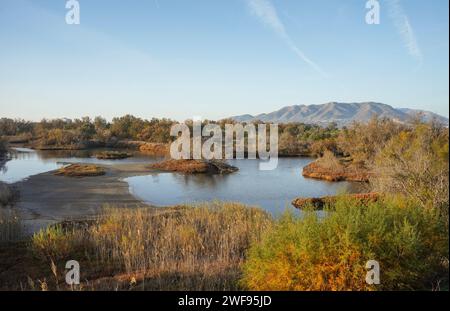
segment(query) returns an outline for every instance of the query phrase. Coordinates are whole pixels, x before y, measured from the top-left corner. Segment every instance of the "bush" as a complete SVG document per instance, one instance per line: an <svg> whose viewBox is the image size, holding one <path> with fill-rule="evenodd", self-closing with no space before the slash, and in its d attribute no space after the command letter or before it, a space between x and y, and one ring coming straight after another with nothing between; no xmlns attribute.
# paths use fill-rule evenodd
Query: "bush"
<svg viewBox="0 0 450 311"><path fill-rule="evenodd" d="M243 286L251 290L411 290L448 288L448 233L439 214L436 209L425 209L415 203L402 199L387 199L369 204L365 207L359 206L357 201L341 198L335 205L326 209L326 216L322 218L312 211L306 211L302 217L295 217L290 214L284 215L263 237L261 241L253 244L248 255L248 259L244 265ZM368 260L377 260L380 264L381 285L368 285L365 281L366 272L365 265Z"/></svg>
<svg viewBox="0 0 450 311"><path fill-rule="evenodd" d="M57 170L54 174L59 176L76 177L88 177L105 175L106 172L104 168L93 164L71 164L69 165L61 168Z"/></svg>
<svg viewBox="0 0 450 311"><path fill-rule="evenodd" d="M345 156L349 156L353 159L353 164L362 167L369 168L373 166L375 156L387 143L387 142L401 130L402 126L394 121L374 116L367 124L361 123L354 123L352 126L341 131L337 139L338 146Z"/></svg>
<svg viewBox="0 0 450 311"><path fill-rule="evenodd" d="M60 129L56 128L58 129L52 129L47 132L45 132L42 140L41 143L44 146L48 145L49 146L64 146L68 145L77 144L79 141L79 137L72 132L72 131Z"/></svg>
<svg viewBox="0 0 450 311"><path fill-rule="evenodd" d="M432 123L427 124L423 123L419 123L414 125L412 129L406 130L401 132L392 139L381 151L376 157L375 177L372 181L374 188L378 191L394 193L402 193L417 200L424 206L431 206L440 207L444 213L448 216L449 194L449 135L448 128Z"/></svg>
<svg viewBox="0 0 450 311"><path fill-rule="evenodd" d="M316 160L316 163L321 167L325 169L331 170L336 173L341 173L344 171L344 167L340 161L334 154L334 153L328 150L324 150L323 156Z"/></svg>

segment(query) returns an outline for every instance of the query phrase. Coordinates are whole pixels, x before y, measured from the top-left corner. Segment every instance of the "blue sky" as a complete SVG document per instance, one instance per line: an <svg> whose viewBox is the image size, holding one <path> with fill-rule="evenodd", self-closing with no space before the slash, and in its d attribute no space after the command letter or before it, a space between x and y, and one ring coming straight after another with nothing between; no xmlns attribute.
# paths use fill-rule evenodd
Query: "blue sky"
<svg viewBox="0 0 450 311"><path fill-rule="evenodd" d="M239 114L269 112L288 105L301 104L319 104L331 101L349 102L376 101L399 107L425 109L448 116L449 82L448 0L380 0L381 14L379 26L365 23L365 0L135 0L80 0L81 25L65 24L65 0L0 0L0 116L38 120L42 118L94 116L101 115L110 118L130 113L144 118L165 117L181 120L195 116L216 119Z"/></svg>

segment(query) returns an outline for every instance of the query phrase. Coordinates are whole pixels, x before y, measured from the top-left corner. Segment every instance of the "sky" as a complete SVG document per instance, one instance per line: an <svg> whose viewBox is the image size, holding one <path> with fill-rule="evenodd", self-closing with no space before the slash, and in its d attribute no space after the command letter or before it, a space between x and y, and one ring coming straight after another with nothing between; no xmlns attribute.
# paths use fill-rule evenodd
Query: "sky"
<svg viewBox="0 0 450 311"><path fill-rule="evenodd" d="M366 24L366 0L80 0L80 25L66 24L66 0L0 0L0 117L23 118L29 120L64 117L71 118L100 115L108 118L129 114L144 118L161 117L183 120L197 116L209 119L218 119L240 114L270 112L289 105L374 101L397 107L429 110L449 117L449 0L380 0L380 24Z"/></svg>

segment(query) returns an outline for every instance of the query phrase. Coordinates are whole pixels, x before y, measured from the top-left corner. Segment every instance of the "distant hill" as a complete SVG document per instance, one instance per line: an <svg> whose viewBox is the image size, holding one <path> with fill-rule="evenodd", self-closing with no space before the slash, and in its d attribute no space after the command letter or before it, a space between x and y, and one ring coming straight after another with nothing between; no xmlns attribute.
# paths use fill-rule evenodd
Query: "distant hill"
<svg viewBox="0 0 450 311"><path fill-rule="evenodd" d="M353 103L343 103L331 102L326 104L316 105L299 105L287 106L276 111L254 115L247 114L233 117L230 118L238 122L246 122L258 120L265 122L283 123L296 122L324 125L335 122L340 126L348 125L353 122L367 122L375 115L382 118L389 118L398 122L404 122L419 114L426 121L434 119L446 125L449 125L449 119L434 113L426 111L404 108L397 109L385 104L373 102Z"/></svg>

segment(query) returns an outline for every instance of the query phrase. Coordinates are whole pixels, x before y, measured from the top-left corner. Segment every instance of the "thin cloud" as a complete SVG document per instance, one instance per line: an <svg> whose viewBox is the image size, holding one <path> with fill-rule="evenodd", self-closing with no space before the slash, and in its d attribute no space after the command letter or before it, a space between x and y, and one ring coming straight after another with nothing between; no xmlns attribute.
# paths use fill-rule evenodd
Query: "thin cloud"
<svg viewBox="0 0 450 311"><path fill-rule="evenodd" d="M399 0L387 0L389 7L389 15L393 22L408 52L408 54L421 63L423 59L423 55L419 46L413 29L408 17L404 11L401 5Z"/></svg>
<svg viewBox="0 0 450 311"><path fill-rule="evenodd" d="M284 25L280 19L276 10L269 0L246 0L251 13L257 17L263 23L272 29L288 46L301 60L305 62L324 77L327 77L327 74L313 61L304 54L297 46L288 34L286 30Z"/></svg>

